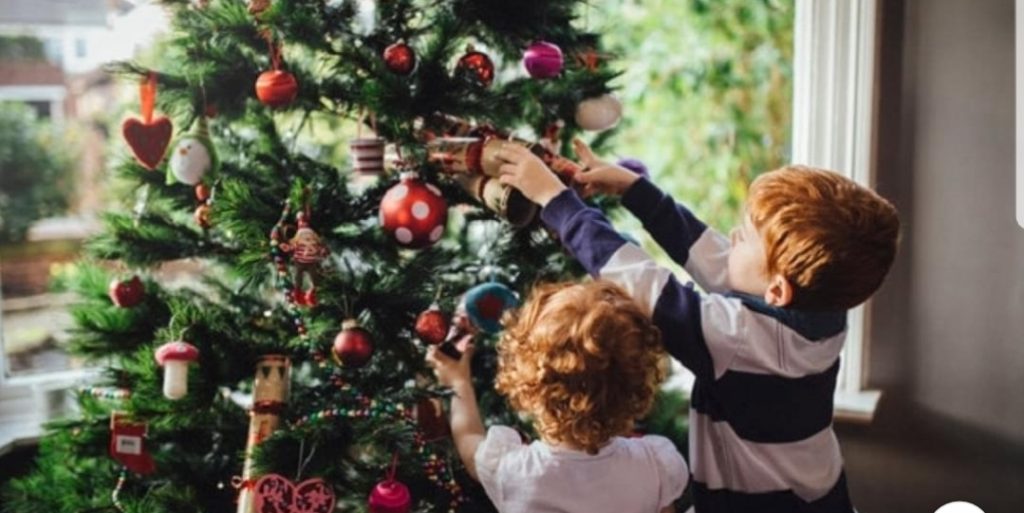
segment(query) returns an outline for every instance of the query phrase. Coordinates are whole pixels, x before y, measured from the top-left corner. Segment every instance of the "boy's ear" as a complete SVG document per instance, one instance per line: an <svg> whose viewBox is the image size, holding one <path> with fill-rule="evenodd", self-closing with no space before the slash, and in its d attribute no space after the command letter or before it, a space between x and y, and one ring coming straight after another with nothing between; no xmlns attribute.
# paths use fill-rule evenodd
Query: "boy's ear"
<svg viewBox="0 0 1024 513"><path fill-rule="evenodd" d="M780 274L776 274L771 277L764 298L765 302L772 306L785 307L791 304L793 299L793 287L785 277Z"/></svg>

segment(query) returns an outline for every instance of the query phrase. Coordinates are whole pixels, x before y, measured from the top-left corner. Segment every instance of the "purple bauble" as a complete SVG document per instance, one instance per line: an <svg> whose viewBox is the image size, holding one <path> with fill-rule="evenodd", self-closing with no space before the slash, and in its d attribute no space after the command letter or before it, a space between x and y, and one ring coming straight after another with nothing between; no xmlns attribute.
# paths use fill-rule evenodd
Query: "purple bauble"
<svg viewBox="0 0 1024 513"><path fill-rule="evenodd" d="M644 178L649 178L650 176L646 165L638 159L627 157L619 160L617 164L621 167L626 168Z"/></svg>
<svg viewBox="0 0 1024 513"><path fill-rule="evenodd" d="M557 45L543 41L539 41L532 44L525 52L523 58L523 63L531 77L539 79L550 78L557 76L562 70L564 61L562 51Z"/></svg>

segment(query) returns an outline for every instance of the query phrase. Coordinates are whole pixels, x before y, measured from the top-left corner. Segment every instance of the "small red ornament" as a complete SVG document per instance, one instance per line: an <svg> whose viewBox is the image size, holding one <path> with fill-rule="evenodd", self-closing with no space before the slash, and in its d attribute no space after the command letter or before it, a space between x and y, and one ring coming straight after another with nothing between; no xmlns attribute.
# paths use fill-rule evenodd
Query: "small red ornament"
<svg viewBox="0 0 1024 513"><path fill-rule="evenodd" d="M389 46L383 51L383 58L388 69L397 74L402 75L409 75L413 70L416 63L416 57L415 53L411 47L402 40Z"/></svg>
<svg viewBox="0 0 1024 513"><path fill-rule="evenodd" d="M298 84L294 76L289 72L277 69L262 72L262 74L257 79L255 88L257 96L262 103L271 107L278 107L286 105L292 102L298 94Z"/></svg>
<svg viewBox="0 0 1024 513"><path fill-rule="evenodd" d="M402 483L393 479L388 479L377 484L369 496L368 503L370 513L409 513L411 506L411 496L407 487Z"/></svg>
<svg viewBox="0 0 1024 513"><path fill-rule="evenodd" d="M112 302L119 307L124 308L131 308L141 303L145 295L145 288L143 283L138 276L134 276L130 279L125 281L119 280L114 280L109 284L108 293Z"/></svg>
<svg viewBox="0 0 1024 513"><path fill-rule="evenodd" d="M464 56L459 59L456 69L456 75L466 77L478 84L487 87L493 82L495 71L494 65L490 58L484 53L470 49Z"/></svg>
<svg viewBox="0 0 1024 513"><path fill-rule="evenodd" d="M542 79L555 77L561 72L564 62L563 54L560 48L555 44L543 41L534 42L524 53L523 64L532 78Z"/></svg>
<svg viewBox="0 0 1024 513"><path fill-rule="evenodd" d="M362 367L371 359L374 349L373 341L369 333L358 325L355 320L346 320L342 326L342 330L336 337L333 344L333 352L336 362L341 366Z"/></svg>
<svg viewBox="0 0 1024 513"><path fill-rule="evenodd" d="M382 198L380 206L380 223L384 230L391 235L400 245L411 248L422 248L432 245L442 238L447 220L447 203L438 188L419 179L415 172L406 172L401 174L401 181L390 189Z"/></svg>
<svg viewBox="0 0 1024 513"><path fill-rule="evenodd" d="M207 204L201 204L196 209L193 216L196 223L203 229L208 229L212 226L210 218L210 206Z"/></svg>
<svg viewBox="0 0 1024 513"><path fill-rule="evenodd" d="M446 339L449 329L449 322L447 316L441 311L437 305L432 305L430 308L424 311L418 316L415 326L415 332L425 343L433 345L440 344Z"/></svg>
<svg viewBox="0 0 1024 513"><path fill-rule="evenodd" d="M201 183L195 186L195 195L198 201L202 202L206 202L210 197L210 190L205 184Z"/></svg>
<svg viewBox="0 0 1024 513"><path fill-rule="evenodd" d="M330 513L334 511L336 499L333 489L321 479L317 478L307 480L297 485L283 476L275 474L269 474L260 478L253 487L254 491L254 511L262 513Z"/></svg>

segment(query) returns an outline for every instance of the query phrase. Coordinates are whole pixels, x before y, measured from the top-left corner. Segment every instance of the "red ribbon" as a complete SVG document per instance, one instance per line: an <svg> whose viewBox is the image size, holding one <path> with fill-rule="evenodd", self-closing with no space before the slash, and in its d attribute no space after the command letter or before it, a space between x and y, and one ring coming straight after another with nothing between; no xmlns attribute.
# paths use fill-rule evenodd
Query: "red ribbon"
<svg viewBox="0 0 1024 513"><path fill-rule="evenodd" d="M141 111L145 124L151 123L157 90L156 76L155 72L150 71L140 84L140 99Z"/></svg>

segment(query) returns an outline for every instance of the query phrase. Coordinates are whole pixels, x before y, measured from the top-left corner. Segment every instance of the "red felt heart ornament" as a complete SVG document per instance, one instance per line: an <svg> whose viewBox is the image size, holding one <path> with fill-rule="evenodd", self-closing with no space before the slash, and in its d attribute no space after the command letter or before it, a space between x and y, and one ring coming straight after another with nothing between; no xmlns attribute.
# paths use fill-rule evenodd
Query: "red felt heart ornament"
<svg viewBox="0 0 1024 513"><path fill-rule="evenodd" d="M255 511L262 513L330 513L334 511L335 497L333 489L321 479L317 478L307 480L297 485L284 477L276 474L268 474L259 479L254 485L254 501Z"/></svg>
<svg viewBox="0 0 1024 513"><path fill-rule="evenodd" d="M130 147L137 161L148 169L152 170L156 168L163 159L172 136L173 130L171 122L167 117L159 116L148 122L133 118L126 119L122 125L123 136Z"/></svg>

